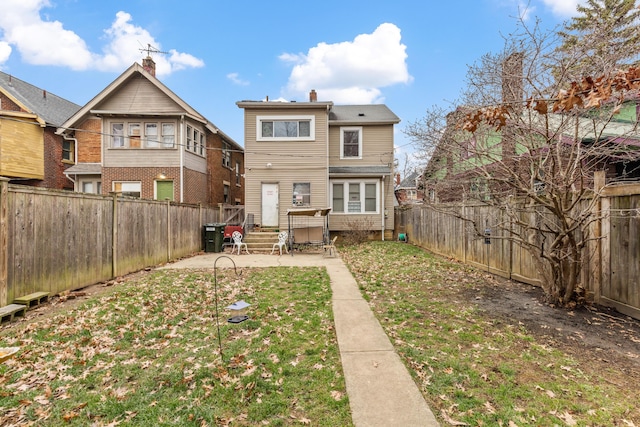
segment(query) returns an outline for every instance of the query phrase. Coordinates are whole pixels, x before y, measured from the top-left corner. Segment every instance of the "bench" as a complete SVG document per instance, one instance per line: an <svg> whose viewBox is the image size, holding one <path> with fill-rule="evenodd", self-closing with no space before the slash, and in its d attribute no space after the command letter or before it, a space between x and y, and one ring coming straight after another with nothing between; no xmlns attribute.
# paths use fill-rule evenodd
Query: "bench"
<svg viewBox="0 0 640 427"><path fill-rule="evenodd" d="M20 304L11 304L0 308L0 317L2 322L6 320L12 321L15 315L22 316L26 315L27 306Z"/></svg>
<svg viewBox="0 0 640 427"><path fill-rule="evenodd" d="M43 302L48 300L49 292L36 292L25 296L15 298L13 302L16 304L23 304L27 306L27 307L31 307L35 305L38 305Z"/></svg>

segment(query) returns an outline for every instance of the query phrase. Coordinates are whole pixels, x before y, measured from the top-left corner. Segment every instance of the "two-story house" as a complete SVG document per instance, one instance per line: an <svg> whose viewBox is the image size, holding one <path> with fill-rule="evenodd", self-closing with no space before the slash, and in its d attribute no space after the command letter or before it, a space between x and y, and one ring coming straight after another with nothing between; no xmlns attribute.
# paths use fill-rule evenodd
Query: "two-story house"
<svg viewBox="0 0 640 427"><path fill-rule="evenodd" d="M72 189L73 185L64 174L64 170L74 164L74 153L69 148L68 143L55 133L58 126L78 110L81 106L0 71L0 175L10 178L11 182L24 185L57 189Z"/></svg>
<svg viewBox="0 0 640 427"><path fill-rule="evenodd" d="M312 89L308 102L241 101L236 104L244 110L246 163L246 214L254 216L254 223L266 227L286 228L288 211L302 208L321 209L330 207L329 228L331 232L347 231L356 227L364 227L382 238L391 238L394 226L393 210L394 200L393 169L394 147L394 127L400 120L386 105L335 105L331 102L318 102L316 92Z"/></svg>
<svg viewBox="0 0 640 427"><path fill-rule="evenodd" d="M174 93L155 77L155 62L148 56L141 65L136 62L85 105L59 128L58 132L73 148L78 162L65 173L75 184L75 191L102 194L114 192L141 198L213 205L220 203L239 205L244 203L243 175L244 171L244 155L242 147Z"/></svg>

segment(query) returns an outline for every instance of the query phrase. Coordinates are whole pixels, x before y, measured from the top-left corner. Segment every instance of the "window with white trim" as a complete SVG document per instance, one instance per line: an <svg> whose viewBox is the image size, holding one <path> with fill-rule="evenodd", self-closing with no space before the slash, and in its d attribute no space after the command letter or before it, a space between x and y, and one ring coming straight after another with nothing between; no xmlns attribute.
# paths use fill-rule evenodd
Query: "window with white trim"
<svg viewBox="0 0 640 427"><path fill-rule="evenodd" d="M362 159L362 127L342 127L340 131L340 159Z"/></svg>
<svg viewBox="0 0 640 427"><path fill-rule="evenodd" d="M293 183L293 206L298 207L311 206L310 197L311 197L310 182L303 182L301 183Z"/></svg>
<svg viewBox="0 0 640 427"><path fill-rule="evenodd" d="M122 195L141 198L141 182L138 181L130 182L114 181L112 184L114 193L115 192L121 193Z"/></svg>
<svg viewBox="0 0 640 427"><path fill-rule="evenodd" d="M75 160L75 145L74 141L65 139L64 141L63 139L62 156L62 160L70 162L74 162Z"/></svg>
<svg viewBox="0 0 640 427"><path fill-rule="evenodd" d="M315 116L257 116L257 141L287 140L296 141L310 141L315 139Z"/></svg>
<svg viewBox="0 0 640 427"><path fill-rule="evenodd" d="M130 148L139 149L144 148L159 149L157 148L171 149L175 147L175 123L169 122L160 123L156 122L123 121L123 122L110 122L111 142L111 148ZM160 129L162 129L162 135L158 134Z"/></svg>
<svg viewBox="0 0 640 427"><path fill-rule="evenodd" d="M379 213L379 181L346 181L344 182L332 182L332 213L358 214L369 213Z"/></svg>

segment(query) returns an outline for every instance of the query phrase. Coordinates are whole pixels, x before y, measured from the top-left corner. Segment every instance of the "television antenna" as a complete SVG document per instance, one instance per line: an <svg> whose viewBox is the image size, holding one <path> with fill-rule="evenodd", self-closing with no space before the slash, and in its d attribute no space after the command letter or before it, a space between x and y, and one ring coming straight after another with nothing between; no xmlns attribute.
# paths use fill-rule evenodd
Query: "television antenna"
<svg viewBox="0 0 640 427"><path fill-rule="evenodd" d="M158 54L169 54L169 52L160 51L159 49L155 47L148 43L146 48L140 48L139 51L144 52L146 51L147 53L147 57L151 57L151 53Z"/></svg>

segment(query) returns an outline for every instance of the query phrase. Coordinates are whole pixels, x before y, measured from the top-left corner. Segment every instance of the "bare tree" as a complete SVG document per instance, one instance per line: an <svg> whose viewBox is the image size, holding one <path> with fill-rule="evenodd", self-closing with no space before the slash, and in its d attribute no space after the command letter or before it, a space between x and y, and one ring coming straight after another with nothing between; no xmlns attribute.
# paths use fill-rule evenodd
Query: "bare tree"
<svg viewBox="0 0 640 427"><path fill-rule="evenodd" d="M541 31L537 25L530 29L521 22L521 31L509 37L502 53L484 55L480 61L469 68L466 90L458 107L453 112L432 107L423 119L408 126L406 132L414 141L433 150L433 156L425 171L425 187L436 195L436 207L464 219L473 233L481 237L489 224L497 238L510 240L529 252L543 278L542 286L551 302L566 305L577 300L583 263L589 258L590 224L597 219L598 187L594 188L594 171L604 171L611 180L638 176L631 167L624 169L621 165L640 165L640 136L637 132L636 110L639 70L633 68L616 74L587 77L580 81L567 80L569 74L557 74L556 69L569 54L557 49L560 40L557 33ZM468 211L459 209L459 201L493 207L497 213L488 225L485 219L467 215Z"/></svg>

